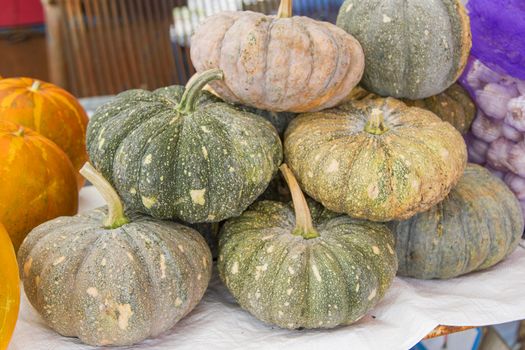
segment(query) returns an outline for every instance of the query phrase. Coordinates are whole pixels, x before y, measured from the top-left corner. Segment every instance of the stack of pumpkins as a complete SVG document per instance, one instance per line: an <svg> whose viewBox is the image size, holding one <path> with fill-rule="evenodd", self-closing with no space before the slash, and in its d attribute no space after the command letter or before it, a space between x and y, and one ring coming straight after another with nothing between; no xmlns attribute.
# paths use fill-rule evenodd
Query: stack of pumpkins
<svg viewBox="0 0 525 350"><path fill-rule="evenodd" d="M0 78L0 260L2 267L0 271L0 339L0 348L5 350L16 321L20 296L18 271L15 254L26 235L37 225L61 215L73 215L77 213L78 199L78 190L83 184L83 178L76 172L87 159L85 134L88 122L88 117L76 99L65 91L51 84L27 78Z"/></svg>
<svg viewBox="0 0 525 350"><path fill-rule="evenodd" d="M27 297L51 327L63 335L79 337L83 342L95 345L128 345L165 332L194 308L204 294L211 275L212 255L203 238L188 225L225 221L220 232L218 266L221 279L242 307L261 320L287 329L328 328L357 321L382 299L397 273L418 278L448 278L492 266L508 255L518 244L524 225L518 202L504 183L479 166L467 165L466 147L460 132L427 109L433 110L465 132L476 110L460 87L449 88L463 71L470 49L470 34L467 15L458 0L411 0L407 1L347 0L342 6L337 25L291 15L291 0L283 0L277 17L250 12L226 12L209 17L192 37L192 60L198 72L185 87L173 86L154 91L134 90L124 92L96 111L88 126L87 145L91 162L80 171L99 189L109 206L73 217L56 219L34 229L20 249L19 259ZM292 199L291 204L274 200L257 201L281 168ZM268 120L276 120L284 135L283 144L276 128ZM425 100L404 103L394 98L378 96ZM372 93L354 89L359 82ZM291 113L300 113L287 126Z"/></svg>

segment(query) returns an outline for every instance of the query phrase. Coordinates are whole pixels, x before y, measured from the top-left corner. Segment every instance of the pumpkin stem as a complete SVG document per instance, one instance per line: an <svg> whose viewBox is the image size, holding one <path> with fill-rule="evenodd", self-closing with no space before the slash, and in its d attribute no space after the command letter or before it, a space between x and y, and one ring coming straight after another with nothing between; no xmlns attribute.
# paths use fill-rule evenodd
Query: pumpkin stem
<svg viewBox="0 0 525 350"><path fill-rule="evenodd" d="M366 125L365 126L365 131L372 134L376 135L380 135L383 134L389 130L389 128L385 125L384 120L384 112L378 108L374 108L371 112L371 114Z"/></svg>
<svg viewBox="0 0 525 350"><path fill-rule="evenodd" d="M301 236L305 239L312 239L320 236L313 226L311 214L304 195L295 177L292 172L286 164L281 164L280 169L290 190L294 207L296 220L296 226L292 234Z"/></svg>
<svg viewBox="0 0 525 350"><path fill-rule="evenodd" d="M41 85L41 81L37 80L34 80L34 81L31 87L30 86L30 90L34 92L39 90L39 89Z"/></svg>
<svg viewBox="0 0 525 350"><path fill-rule="evenodd" d="M25 134L25 130L23 126L20 126L18 130L13 134L18 137L23 137Z"/></svg>
<svg viewBox="0 0 525 350"><path fill-rule="evenodd" d="M190 113L194 111L202 90L208 83L214 80L221 80L224 78L224 74L222 70L218 69L212 69L193 75L186 85L185 90L180 102L177 107L178 111L184 114Z"/></svg>
<svg viewBox="0 0 525 350"><path fill-rule="evenodd" d="M128 218L125 216L123 206L119 196L108 181L104 178L102 174L95 169L89 162L86 162L80 170L80 174L82 175L95 186L106 202L108 206L108 214L104 221L104 227L108 229L115 229L129 222Z"/></svg>
<svg viewBox="0 0 525 350"><path fill-rule="evenodd" d="M292 17L292 7L293 1L291 0L281 0L277 15L278 18L288 18Z"/></svg>

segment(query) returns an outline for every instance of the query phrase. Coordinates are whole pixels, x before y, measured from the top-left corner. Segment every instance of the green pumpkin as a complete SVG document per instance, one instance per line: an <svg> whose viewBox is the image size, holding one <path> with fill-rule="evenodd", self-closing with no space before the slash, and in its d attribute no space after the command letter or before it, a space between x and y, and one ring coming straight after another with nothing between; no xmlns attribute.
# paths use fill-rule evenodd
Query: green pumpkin
<svg viewBox="0 0 525 350"><path fill-rule="evenodd" d="M425 98L441 93L455 82L465 68L472 44L469 18L460 0L346 0L341 7L336 24L355 37L362 45L365 55L365 72L361 83L366 89L379 95L413 99Z"/></svg>
<svg viewBox="0 0 525 350"><path fill-rule="evenodd" d="M262 321L287 329L308 328L330 328L343 324L349 324L358 320L377 304L392 283L397 267L393 236L386 225L357 220L327 211L318 204L310 201L311 215L307 202L290 170L283 164L282 170L290 186L295 210L289 205L277 202L266 201L258 202L239 217L227 220L220 234L218 267L221 279L241 306Z"/></svg>
<svg viewBox="0 0 525 350"><path fill-rule="evenodd" d="M71 217L60 217L39 226L32 231L21 246L18 255L25 292L30 302L48 326L64 336L77 337L84 343L95 346L121 346L135 344L147 338L156 336L170 329L199 303L208 285L211 276L212 256L204 239L194 230L179 224L136 214L125 217L119 197L109 183L90 166L86 165L81 171L87 179L97 186L108 203L108 207L101 208Z"/></svg>
<svg viewBox="0 0 525 350"><path fill-rule="evenodd" d="M510 190L503 182L481 166L469 164L466 169L464 175L457 185L443 201L426 212L419 214L408 220L391 224L397 239L396 250L399 262L399 275L425 279L443 279L455 277L474 271L485 269L498 263L511 253L519 244L524 227L524 223L519 202Z"/></svg>
<svg viewBox="0 0 525 350"><path fill-rule="evenodd" d="M192 78L185 89L180 86L173 86L154 91L133 90L120 94L111 102L98 109L90 121L87 134L88 152L93 163L114 186L129 209L145 213L157 218L177 218L190 223L207 222L217 222L240 214L264 191L282 160L282 148L279 136L273 126L261 117L241 110L219 100L209 93L200 91L210 81L222 78L221 70L210 70Z"/></svg>
<svg viewBox="0 0 525 350"><path fill-rule="evenodd" d="M285 131L289 124L295 117L298 114L289 112L275 112L263 110L247 106L239 105L237 106L245 111L256 114L262 117L270 122L276 129L281 137L283 136Z"/></svg>
<svg viewBox="0 0 525 350"><path fill-rule="evenodd" d="M419 212L425 211L442 200L463 174L467 159L466 145L460 133L448 123L442 121L431 112L418 108L407 107L404 103L391 98L377 98L354 102L342 105L337 108L314 113L301 114L292 121L285 135L285 158L306 193L332 211L347 214L352 217L382 222L407 219Z"/></svg>
<svg viewBox="0 0 525 350"><path fill-rule="evenodd" d="M442 93L425 99L412 101L410 100L403 100L407 105L426 109L434 113L443 120L448 122L454 126L459 131L463 134L466 134L469 130L473 121L476 116L477 109L468 92L462 87L456 83Z"/></svg>

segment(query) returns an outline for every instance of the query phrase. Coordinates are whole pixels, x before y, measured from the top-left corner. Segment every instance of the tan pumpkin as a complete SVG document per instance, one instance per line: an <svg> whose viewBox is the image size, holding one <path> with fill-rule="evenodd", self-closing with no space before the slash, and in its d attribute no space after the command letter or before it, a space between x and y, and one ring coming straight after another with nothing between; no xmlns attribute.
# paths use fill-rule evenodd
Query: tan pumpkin
<svg viewBox="0 0 525 350"><path fill-rule="evenodd" d="M387 221L410 217L419 212L427 210L445 197L463 174L467 159L466 145L460 133L448 123L442 121L431 112L418 108L412 108L397 100L379 98L348 103L337 108L320 112L303 114L294 119L286 132L284 145L286 161L293 171L305 192L332 211L346 213L352 217L378 221Z"/></svg>
<svg viewBox="0 0 525 350"><path fill-rule="evenodd" d="M218 67L224 71L225 80L210 83L211 87L225 100L275 112L287 111L296 112L317 111L337 105L346 97L361 78L364 70L364 54L358 41L348 33L332 24L318 21L305 17L291 17L291 0L283 0L277 17L248 11L240 12L223 12L209 17L199 27L192 38L191 56L193 64L199 72Z"/></svg>

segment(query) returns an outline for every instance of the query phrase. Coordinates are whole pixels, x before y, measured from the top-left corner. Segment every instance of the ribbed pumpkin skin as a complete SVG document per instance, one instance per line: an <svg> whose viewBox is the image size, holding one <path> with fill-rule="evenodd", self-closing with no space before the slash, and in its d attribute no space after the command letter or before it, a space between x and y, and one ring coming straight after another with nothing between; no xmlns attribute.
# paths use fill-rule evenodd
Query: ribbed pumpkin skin
<svg viewBox="0 0 525 350"><path fill-rule="evenodd" d="M425 279L437 278L442 279L451 278L493 266L510 254L519 244L524 227L524 223L519 202L505 184L486 169L469 163L462 178L446 199L426 212L421 213L406 221L393 223L392 227L397 238L396 249L399 261L399 275Z"/></svg>
<svg viewBox="0 0 525 350"><path fill-rule="evenodd" d="M355 37L363 47L366 62L364 75L361 84L368 90L383 96L414 99L426 98L440 93L453 84L465 68L472 44L469 19L465 9L459 0L346 0L341 7L336 24Z"/></svg>
<svg viewBox="0 0 525 350"><path fill-rule="evenodd" d="M450 124L442 121L432 113L418 108L410 108L401 102L391 98L385 99L380 98L349 103L330 110L299 115L291 123L285 135L285 158L305 192L330 210L345 213L352 217L382 222L406 219L419 212L425 211L443 199L460 178L466 165L467 157L466 147L462 137ZM364 130L371 113L380 110L384 115L385 125L390 129L381 135L374 135Z"/></svg>
<svg viewBox="0 0 525 350"><path fill-rule="evenodd" d="M362 48L355 38L329 23L316 21L306 17L279 18L248 11L241 12L224 12L208 17L197 29L192 38L191 59L198 72L213 68L221 68L225 74L225 80L211 83L212 88L224 99L230 102L243 104L265 110L276 111L304 112L320 110L337 105L360 80L364 69L364 60Z"/></svg>
<svg viewBox="0 0 525 350"><path fill-rule="evenodd" d="M201 236L194 230L176 223L159 221L143 216L131 216L132 222L113 230L106 230L100 226L106 212L106 208L100 208L81 215L59 218L41 225L31 232L19 251L18 258L27 297L49 326L62 335L78 337L84 343L97 346L106 345L130 345L155 336L171 328L197 305L205 291L211 276L212 259L209 249Z"/></svg>
<svg viewBox="0 0 525 350"><path fill-rule="evenodd" d="M220 238L218 267L221 278L240 305L260 320L286 329L307 328L331 328L341 324L348 324L356 321L366 314L383 296L393 280L397 267L397 260L393 249L394 239L386 225L356 220L324 210L320 205L309 202L313 220L320 237L308 240L292 234L295 224L295 216L291 207L279 202L264 201L256 203L241 216L227 221L222 230Z"/></svg>
<svg viewBox="0 0 525 350"><path fill-rule="evenodd" d="M403 100L407 105L421 108L429 110L434 113L443 120L448 122L451 124L463 134L467 134L476 115L476 107L469 95L467 91L458 84L454 84L442 93L425 99L412 101L413 100Z"/></svg>
<svg viewBox="0 0 525 350"><path fill-rule="evenodd" d="M0 221L8 231L16 251L29 231L41 223L59 216L76 214L78 205L78 192L75 171L67 156L56 144L32 130L25 128L21 129L19 125L6 121L0 121Z"/></svg>
<svg viewBox="0 0 525 350"><path fill-rule="evenodd" d="M88 118L83 108L74 97L66 91L52 84L38 81L39 86L35 89L31 88L37 81L30 78L9 78L0 80L0 120L8 120L32 129L54 142L67 154L77 171L88 159L86 148L86 133ZM77 179L80 190L84 182L84 178L77 173Z"/></svg>
<svg viewBox="0 0 525 350"><path fill-rule="evenodd" d="M128 208L159 218L178 218L189 223L204 222L217 222L242 213L265 189L282 160L282 148L280 139L274 127L261 117L240 110L226 103L222 102L208 92L202 92L196 111L186 116L174 110L184 91L184 87L172 86L155 91L133 90L119 94L114 100L98 109L90 121L87 137L89 155L92 162L114 186Z"/></svg>

